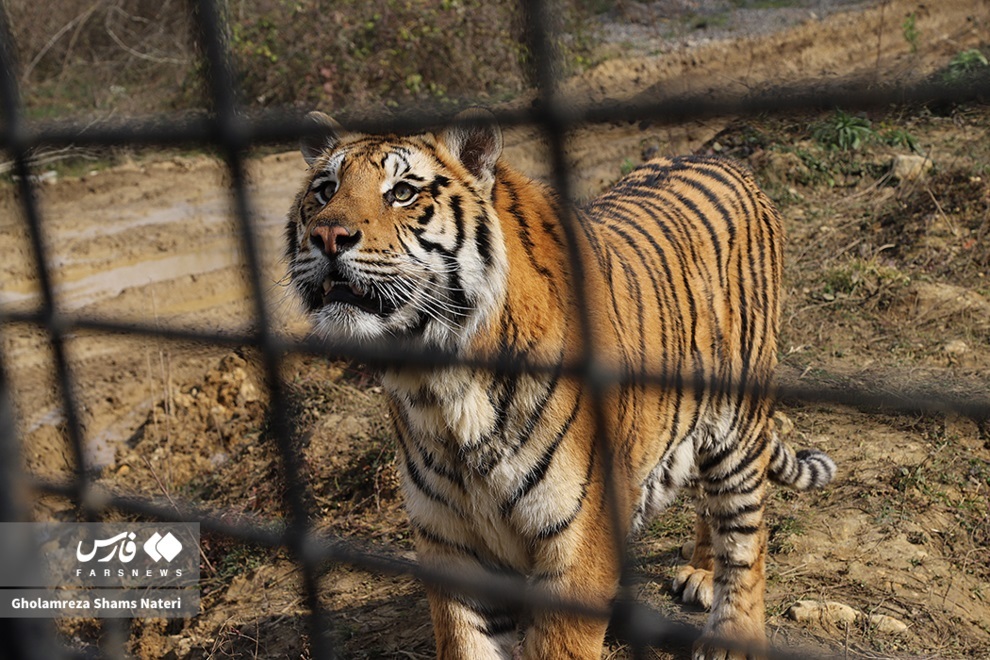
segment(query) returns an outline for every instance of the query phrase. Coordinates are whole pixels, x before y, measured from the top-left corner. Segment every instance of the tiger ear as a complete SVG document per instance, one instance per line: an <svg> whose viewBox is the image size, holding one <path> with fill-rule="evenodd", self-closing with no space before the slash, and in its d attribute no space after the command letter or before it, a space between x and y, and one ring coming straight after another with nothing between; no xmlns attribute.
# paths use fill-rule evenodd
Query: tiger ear
<svg viewBox="0 0 990 660"><path fill-rule="evenodd" d="M339 141L344 129L339 123L329 116L321 112L314 111L308 113L305 118L305 123L308 124L306 133L300 141L300 149L307 164L311 166L320 158L325 151L335 148Z"/></svg>
<svg viewBox="0 0 990 660"><path fill-rule="evenodd" d="M456 157L476 179L485 183L493 183L495 178L494 170L501 153L503 144L501 130L493 113L484 108L474 107L461 112L454 118L453 123L438 134L438 139L452 155Z"/></svg>

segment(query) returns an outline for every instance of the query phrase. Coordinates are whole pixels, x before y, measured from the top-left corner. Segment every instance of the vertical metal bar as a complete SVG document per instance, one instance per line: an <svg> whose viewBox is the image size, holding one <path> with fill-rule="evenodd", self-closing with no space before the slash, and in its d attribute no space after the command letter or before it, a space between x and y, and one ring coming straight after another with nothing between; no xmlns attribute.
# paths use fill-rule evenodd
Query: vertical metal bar
<svg viewBox="0 0 990 660"><path fill-rule="evenodd" d="M86 490L86 474L83 460L81 435L62 338L54 313L55 307L49 273L41 257L45 254L37 208L28 176L27 145L20 123L20 97L16 79L16 69L8 18L4 5L0 5L0 109L8 144L19 176L25 217L29 224L39 278L43 292L47 327L55 353L63 404L69 429L72 450L76 458L76 477L73 484L77 504L82 503ZM13 406L3 349L0 346L0 522L28 521L30 516ZM0 639L4 640L3 654L8 657L35 660L64 657L64 652L55 641L57 637L53 622L42 619L0 619ZM6 328L6 317L0 309L0 331Z"/></svg>
<svg viewBox="0 0 990 660"><path fill-rule="evenodd" d="M310 609L309 626L311 649L315 658L332 657L328 622L320 604L317 566L307 551L306 546L310 531L304 486L298 457L292 441L292 426L287 415L288 408L280 375L281 358L271 326L262 278L259 254L248 196L243 153L250 145L237 116L236 82L224 40L225 32L219 5L213 0L197 0L200 17L201 40L209 67L209 86L214 115L213 122L215 134L230 174L234 208L248 273L255 323L255 331L264 369L269 396L269 413L272 431L277 443L286 481L286 502L291 516L285 537L287 547L300 564L306 605Z"/></svg>
<svg viewBox="0 0 990 660"><path fill-rule="evenodd" d="M18 445L15 418L2 349L0 349L0 522L19 522L29 520L28 500L22 473L23 467ZM35 660L58 659L66 655L56 642L57 633L52 621L44 619L0 619L0 637L4 646L2 656L14 659ZM0 314L0 327L5 320Z"/></svg>
<svg viewBox="0 0 990 660"><path fill-rule="evenodd" d="M57 299L51 277L49 253L31 177L28 152L30 140L23 126L20 95L16 79L14 57L10 50L11 40L6 13L0 4L0 95L0 109L5 125L8 147L12 155L22 202L21 206L27 226L34 259L35 270L42 296L41 316L51 344L67 432L74 465L73 487L76 504L82 509L86 508L89 485L83 440L72 376L65 345L66 336L58 312Z"/></svg>
<svg viewBox="0 0 990 660"><path fill-rule="evenodd" d="M552 182L561 202L562 223L571 273L571 290L577 301L588 301L589 295L586 267L581 252L581 223L573 211L570 173L565 154L567 132L572 126L560 103L556 81L554 37L546 0L523 0L522 4L530 32L530 43L539 91L536 115L542 131L548 138L552 163ZM614 459L605 412L607 389L615 384L608 375L608 365L600 364L597 354L596 334L587 304L577 304L582 344L578 360L584 385L588 389L596 433L595 440L602 462L608 512L614 523L613 540L615 555L620 563L620 585L628 584L624 517L619 505L618 486L614 479ZM631 590L624 586L621 597L630 598Z"/></svg>

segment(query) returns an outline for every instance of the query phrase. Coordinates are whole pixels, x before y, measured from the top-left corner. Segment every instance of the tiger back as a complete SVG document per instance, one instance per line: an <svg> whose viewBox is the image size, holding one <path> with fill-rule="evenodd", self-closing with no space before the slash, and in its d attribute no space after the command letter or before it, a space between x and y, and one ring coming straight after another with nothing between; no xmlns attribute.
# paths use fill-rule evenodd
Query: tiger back
<svg viewBox="0 0 990 660"><path fill-rule="evenodd" d="M623 539L670 502L682 486L696 489L699 514L694 555L673 582L683 599L712 609L696 657L745 657L746 650L726 650L718 640L736 640L752 649L764 645L763 602L766 531L763 516L768 478L802 489L826 484L836 473L831 459L814 449L797 455L779 438L772 421L771 381L776 359L783 232L776 211L746 171L726 160L705 157L650 160L574 216L585 296L577 299L559 202L549 188L525 178L501 161L501 132L488 115L473 111L445 130L410 136L352 134L318 114L325 133L302 147L311 169L288 220L289 272L318 332L333 339L441 349L468 360L524 361L544 368L518 372L459 365L431 370L391 367L381 373L395 422L404 497L421 563L436 569L521 577L553 595L607 609L617 590ZM427 586L439 658L600 657L606 622L592 617L543 609L524 614L509 606ZM582 312L590 321L596 372L621 379L603 389L599 407L586 383L562 369L585 353Z"/></svg>

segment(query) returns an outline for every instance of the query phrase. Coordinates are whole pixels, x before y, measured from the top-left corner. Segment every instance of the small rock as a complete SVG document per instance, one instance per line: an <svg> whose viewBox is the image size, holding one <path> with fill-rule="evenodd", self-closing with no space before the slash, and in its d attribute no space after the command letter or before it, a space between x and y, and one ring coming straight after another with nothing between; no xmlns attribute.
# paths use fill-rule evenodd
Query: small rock
<svg viewBox="0 0 990 660"><path fill-rule="evenodd" d="M172 402L174 406L183 409L187 409L193 406L195 399L189 394L178 391L173 391L172 396Z"/></svg>
<svg viewBox="0 0 990 660"><path fill-rule="evenodd" d="M809 622L843 624L853 624L859 615L859 612L850 606L838 602L830 601L826 602L803 600L796 603L789 608L786 614L791 619L798 622Z"/></svg>
<svg viewBox="0 0 990 660"><path fill-rule="evenodd" d="M908 629L907 625L901 621L891 616L875 614L868 617L869 624L881 633L896 634L902 633Z"/></svg>
<svg viewBox="0 0 990 660"><path fill-rule="evenodd" d="M969 348L965 341L957 339L949 342L944 345L943 350L950 355L960 355L968 352Z"/></svg>
<svg viewBox="0 0 990 660"><path fill-rule="evenodd" d="M248 380L244 380L239 389L237 400L239 405L243 406L247 403L257 401L261 398L258 390L253 383Z"/></svg>
<svg viewBox="0 0 990 660"><path fill-rule="evenodd" d="M777 431L780 436L788 436L794 431L794 423L786 414L778 410L774 412L773 419L776 425Z"/></svg>
<svg viewBox="0 0 990 660"><path fill-rule="evenodd" d="M931 159L926 156L913 155L898 155L893 158L890 169L892 177L896 179L900 182L906 182L918 180L924 177L933 168L933 163Z"/></svg>
<svg viewBox="0 0 990 660"><path fill-rule="evenodd" d="M119 477L123 477L129 474L131 470L130 465L124 464L117 469L116 474Z"/></svg>

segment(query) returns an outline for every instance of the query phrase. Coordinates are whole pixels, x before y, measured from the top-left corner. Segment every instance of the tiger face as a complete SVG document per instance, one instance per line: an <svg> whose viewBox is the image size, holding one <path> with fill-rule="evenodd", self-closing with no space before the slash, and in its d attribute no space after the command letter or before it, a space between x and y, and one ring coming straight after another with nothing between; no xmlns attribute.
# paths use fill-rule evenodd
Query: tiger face
<svg viewBox="0 0 990 660"><path fill-rule="evenodd" d="M455 126L443 131L407 137L348 133L326 115L311 112L308 118L321 128L321 135L303 142L302 150L310 170L288 218L287 235L289 271L293 284L311 317L316 334L329 338L363 342L390 340L454 351L464 347L480 325L484 324L503 301L507 275L506 255L498 218L492 204L492 187L502 142L499 127L462 129Z"/></svg>

